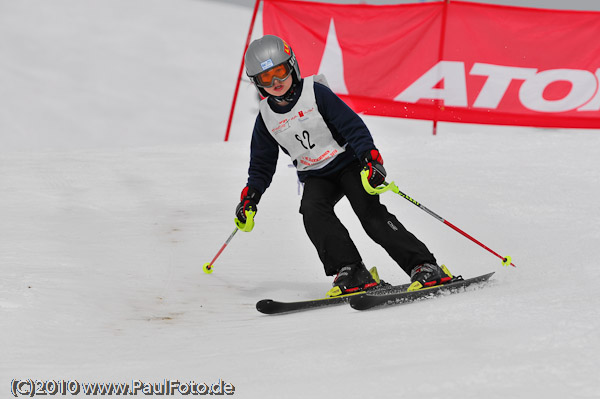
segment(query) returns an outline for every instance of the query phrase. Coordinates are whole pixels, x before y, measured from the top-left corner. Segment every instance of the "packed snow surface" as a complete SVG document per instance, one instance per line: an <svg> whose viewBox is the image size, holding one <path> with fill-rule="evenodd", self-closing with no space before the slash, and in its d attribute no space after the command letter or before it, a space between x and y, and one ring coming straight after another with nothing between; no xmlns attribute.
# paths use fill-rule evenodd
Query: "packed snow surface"
<svg viewBox="0 0 600 399"><path fill-rule="evenodd" d="M214 264L214 274L204 274L201 266L212 259L234 229L233 213L246 180L250 135L257 109L256 92L247 80L242 81L230 142L222 141L252 9L218 2L166 0L9 0L0 4L0 318L0 396L9 397L13 379L74 380L81 382L160 382L166 379L210 384L222 380L235 386L234 398L599 398L600 311L598 247L600 240L600 131L440 124L437 137L431 134L431 122L364 116L384 159L389 176L401 190L501 254L511 256L517 267L503 268L500 260L393 193L384 194L381 201L455 273L468 277L493 271L497 274L485 288L408 305L363 312L344 306L282 316L264 316L254 309L258 299L296 300L321 297L332 285L302 227L296 174L282 153L274 181L260 203L254 232L237 234ZM384 280L405 284L409 278L366 236L345 199L336 208L369 266L377 266Z"/></svg>

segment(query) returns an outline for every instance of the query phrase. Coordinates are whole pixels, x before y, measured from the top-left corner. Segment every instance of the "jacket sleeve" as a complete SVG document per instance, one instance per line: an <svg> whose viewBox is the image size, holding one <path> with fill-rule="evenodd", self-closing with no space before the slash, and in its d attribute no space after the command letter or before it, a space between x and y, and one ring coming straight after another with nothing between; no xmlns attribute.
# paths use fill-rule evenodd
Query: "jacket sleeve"
<svg viewBox="0 0 600 399"><path fill-rule="evenodd" d="M279 152L279 148L278 144L268 131L260 113L256 119L251 141L250 162L248 173L248 178L247 185L257 190L262 195L269 186L271 182L276 169Z"/></svg>
<svg viewBox="0 0 600 399"><path fill-rule="evenodd" d="M317 106L326 123L338 141L342 138L342 142L347 142L359 159L369 150L376 148L371 134L364 122L352 109L327 87L319 83L314 83Z"/></svg>

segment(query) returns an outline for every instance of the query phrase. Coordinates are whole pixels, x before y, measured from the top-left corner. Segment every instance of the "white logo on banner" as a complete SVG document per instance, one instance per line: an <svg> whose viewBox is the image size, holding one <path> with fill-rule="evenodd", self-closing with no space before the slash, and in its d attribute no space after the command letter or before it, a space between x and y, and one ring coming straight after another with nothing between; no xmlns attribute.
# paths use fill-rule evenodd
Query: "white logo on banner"
<svg viewBox="0 0 600 399"><path fill-rule="evenodd" d="M467 107L467 92L464 63L460 62L450 62L442 61L424 74L394 99L396 101L415 103L421 99L437 99L444 100L444 104L447 106ZM444 82L444 88L434 88L442 79Z"/></svg>
<svg viewBox="0 0 600 399"><path fill-rule="evenodd" d="M322 74L326 76L330 89L337 94L348 94L348 90L344 78L344 70L342 50L338 40L333 19L331 19L324 53L318 70L318 74Z"/></svg>
<svg viewBox="0 0 600 399"><path fill-rule="evenodd" d="M475 63L470 71L470 75L488 77L472 106L479 108L496 109L513 80L523 81L519 89L518 98L521 104L528 109L539 112L600 111L600 92L599 88L600 74L599 68L594 75L591 71L575 69L555 69L538 72L536 68L528 68ZM422 99L429 100L443 100L445 106L468 107L466 77L464 63L459 61L440 61L415 81L394 99L396 101L414 103ZM545 98L543 94L547 87L556 82L568 82L572 87L563 98L550 100ZM443 80L443 88L435 87Z"/></svg>

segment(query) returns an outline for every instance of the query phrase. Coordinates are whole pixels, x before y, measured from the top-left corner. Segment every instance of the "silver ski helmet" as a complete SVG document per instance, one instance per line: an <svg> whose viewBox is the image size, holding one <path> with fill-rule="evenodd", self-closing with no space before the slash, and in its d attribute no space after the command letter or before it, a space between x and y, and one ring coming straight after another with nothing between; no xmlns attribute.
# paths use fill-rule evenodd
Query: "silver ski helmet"
<svg viewBox="0 0 600 399"><path fill-rule="evenodd" d="M253 41L249 46L245 56L246 73L257 89L264 98L270 95L263 88L272 86L275 79L282 80L291 74L293 79L293 86L299 82L301 77L299 67L294 53L290 46L282 39L273 35L266 35L261 38ZM272 73L262 74L268 71Z"/></svg>

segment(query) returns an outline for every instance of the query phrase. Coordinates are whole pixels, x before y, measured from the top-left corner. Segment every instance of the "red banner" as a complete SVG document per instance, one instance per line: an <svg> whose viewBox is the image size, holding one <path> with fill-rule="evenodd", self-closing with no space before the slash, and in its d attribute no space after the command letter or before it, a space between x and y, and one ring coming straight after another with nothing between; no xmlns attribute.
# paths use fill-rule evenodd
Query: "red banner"
<svg viewBox="0 0 600 399"><path fill-rule="evenodd" d="M458 1L379 6L358 4L349 5L279 0L263 0L263 33L279 35L290 44L297 56L302 75L325 74L331 88L356 111L365 114L456 122L552 127L600 128L600 12L562 11L490 5Z"/></svg>

